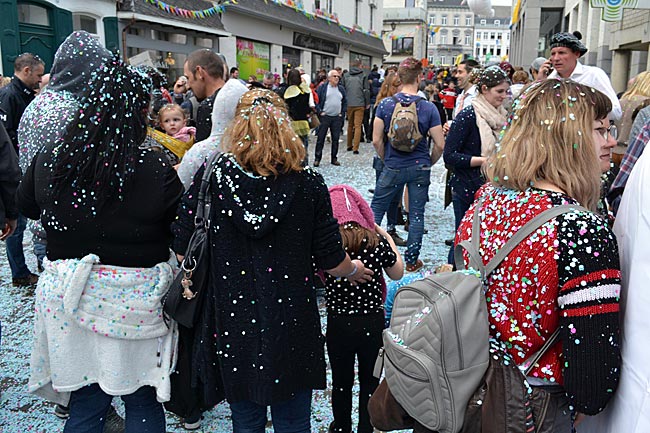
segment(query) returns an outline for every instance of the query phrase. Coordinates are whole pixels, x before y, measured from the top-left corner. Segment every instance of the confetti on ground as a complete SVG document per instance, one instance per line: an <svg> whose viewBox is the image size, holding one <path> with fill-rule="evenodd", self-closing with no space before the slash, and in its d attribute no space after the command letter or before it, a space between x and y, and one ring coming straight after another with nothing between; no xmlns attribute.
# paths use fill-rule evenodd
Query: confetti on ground
<svg viewBox="0 0 650 433"><path fill-rule="evenodd" d="M11 286L11 276L3 243L0 243L0 255L2 259L0 267L0 320L2 324L2 341L0 345L0 433L52 433L62 431L64 422L53 415L53 405L27 393L26 387L29 371L29 358L31 349L33 314L33 289L16 288ZM443 241L452 237L454 216L451 207L443 209L445 167L440 161L433 167L429 194L430 200L426 207L425 226L429 233L424 235L420 258L429 266L436 266L446 262L449 247ZM358 156L345 151L347 136L343 135L339 144L339 160L342 166L333 166L324 162L317 170L322 173L328 185L349 184L356 188L369 203L373 196L368 190L374 188L375 173L372 167L372 158L374 151L371 144L361 144ZM314 391L312 402L312 432L326 433L332 419L329 391ZM205 414L200 432L227 432L232 431L227 404L223 403ZM31 236L27 230L24 243L26 260L30 269L36 270L36 262L32 251ZM167 419L167 432L185 432L180 419L169 413ZM358 385L353 388L353 425L356 425ZM325 304L321 303L321 321L325 333ZM312 162L315 139L312 134L310 146L310 162ZM124 414L119 399L115 399L118 413ZM325 143L324 156L329 156L329 144ZM398 227L399 234L404 238L409 234ZM331 374L328 370L328 388L331 388Z"/></svg>

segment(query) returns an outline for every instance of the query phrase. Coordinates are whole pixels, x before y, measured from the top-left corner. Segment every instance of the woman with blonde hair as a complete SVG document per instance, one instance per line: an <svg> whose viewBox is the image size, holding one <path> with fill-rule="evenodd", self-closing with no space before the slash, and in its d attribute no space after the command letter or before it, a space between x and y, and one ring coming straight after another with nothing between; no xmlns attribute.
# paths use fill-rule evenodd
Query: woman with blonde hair
<svg viewBox="0 0 650 433"><path fill-rule="evenodd" d="M626 146L630 138L630 133L632 126L640 108L647 106L650 98L650 72L644 71L635 77L632 83L627 90L622 96L620 100L623 113L622 118L615 123L618 129L619 135L619 144Z"/></svg>
<svg viewBox="0 0 650 433"><path fill-rule="evenodd" d="M616 239L602 218L594 212L599 198L601 169L608 164L612 139L607 118L612 104L606 95L592 88L567 80L547 80L529 87L515 108L511 122L494 154L488 160L487 173L488 183L477 194L478 198L463 218L456 237L457 243L477 237L479 257L486 264L522 226L546 210L561 205L584 206L551 219L515 247L492 273L486 276L486 296L490 325L490 336L521 366L559 331L559 337L534 367L526 379L532 387L542 387L552 397L543 428L536 424L539 431L568 432L586 415L593 415L603 410L616 390L620 367L619 344L619 315L620 269ZM480 233L473 233L473 215L480 217Z"/></svg>
<svg viewBox="0 0 650 433"><path fill-rule="evenodd" d="M222 392L230 404L234 432L265 432L267 406L271 407L273 425L276 432L310 432L311 390L326 388L324 343L314 291L312 263L334 276L345 278L353 285L370 280L372 273L358 260L351 260L343 249L337 221L333 216L328 190L321 176L310 168L301 166L306 152L301 139L295 134L286 106L278 95L266 89L252 89L240 98L235 117L223 136L227 152L217 158L210 181L211 206L209 211L210 281L196 329L192 374L201 384L206 394L203 399L216 405ZM179 218L172 228L176 237L173 246L174 251L183 254L193 230L198 188L204 169L198 171L179 209Z"/></svg>

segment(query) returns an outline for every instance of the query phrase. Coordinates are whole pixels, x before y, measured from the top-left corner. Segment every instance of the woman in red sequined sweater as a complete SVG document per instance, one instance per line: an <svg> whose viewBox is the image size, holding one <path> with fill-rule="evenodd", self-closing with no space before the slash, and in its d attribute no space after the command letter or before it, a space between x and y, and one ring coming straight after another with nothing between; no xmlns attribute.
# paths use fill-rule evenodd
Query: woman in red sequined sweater
<svg viewBox="0 0 650 433"><path fill-rule="evenodd" d="M620 366L619 343L619 305L620 279L619 256L615 237L601 217L590 211L573 211L551 220L520 244L489 277L486 298L488 306L491 335L521 364L540 349L546 340L560 327L560 339L541 359L528 377L530 385L548 387L556 401L556 432L569 432L574 418L576 426L584 415L595 415L605 407L617 387ZM610 102L601 92L571 81L548 80L528 90L515 107L511 122L488 166L487 177L491 182L476 193L483 198L479 212L481 218L480 255L486 264L515 232L536 215L551 207L566 204L579 204L594 211L598 200L601 168L608 165L612 138L608 135ZM457 233L456 242L472 239L472 216L478 199L464 217Z"/></svg>

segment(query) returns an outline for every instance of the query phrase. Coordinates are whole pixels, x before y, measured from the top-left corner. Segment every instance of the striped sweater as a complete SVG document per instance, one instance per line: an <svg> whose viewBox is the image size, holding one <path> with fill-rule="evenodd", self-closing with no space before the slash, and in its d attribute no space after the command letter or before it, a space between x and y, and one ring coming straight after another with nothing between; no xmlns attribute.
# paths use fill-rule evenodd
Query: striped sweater
<svg viewBox="0 0 650 433"><path fill-rule="evenodd" d="M486 296L488 307L491 335L498 339L519 365L538 350L557 328L561 326L560 341L545 354L529 376L545 383L563 385L573 407L580 413L595 414L602 410L616 389L620 366L618 313L619 309L620 273L618 249L613 233L599 216L590 212L572 212L560 216L545 224L514 249L489 278ZM532 189L521 192L496 187L487 184L476 194L485 196L480 213L482 225L480 252L483 262L487 263L514 233L532 218L550 207L565 204L578 204L575 200L561 193ZM457 234L456 242L471 240L473 205L463 219Z"/></svg>

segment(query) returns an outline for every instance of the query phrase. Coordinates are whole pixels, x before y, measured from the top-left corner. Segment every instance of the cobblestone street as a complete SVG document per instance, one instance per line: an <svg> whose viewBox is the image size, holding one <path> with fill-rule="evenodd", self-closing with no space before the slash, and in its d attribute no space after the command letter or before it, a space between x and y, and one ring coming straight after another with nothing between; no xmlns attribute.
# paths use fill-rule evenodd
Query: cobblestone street
<svg viewBox="0 0 650 433"><path fill-rule="evenodd" d="M4 242L0 247L0 318L2 324L2 339L0 350L0 433L49 432L62 432L64 422L55 417L52 411L53 405L26 393L26 385L29 373L29 360L32 336L33 304L34 289L14 288L11 284L11 275L6 258ZM433 267L445 262L449 248L443 241L451 237L453 228L453 212L451 207L443 210L444 179L445 171L443 163L439 161L433 168L425 221L425 227L429 231L424 236L421 257L426 266ZM339 159L341 166L329 165L329 143L325 146L322 164L317 170L322 173L328 185L344 183L355 186L369 203L373 195L368 190L374 187L375 172L372 168L372 158L374 151L371 144L362 143L358 156L346 151L346 136L342 136L339 146ZM327 428L332 419L328 392L318 391L314 393L312 408L312 432L327 432ZM200 432L231 432L228 406L223 403L206 414ZM31 250L31 236L25 235L25 253L30 270L36 271L36 262ZM172 432L185 432L179 419L171 414L167 415L167 431ZM313 163L313 150L315 146L315 137L311 135L309 163ZM325 321L325 307L321 304L321 315L324 331ZM118 412L123 413L118 399L114 399ZM407 234L399 226L398 230L405 239Z"/></svg>

